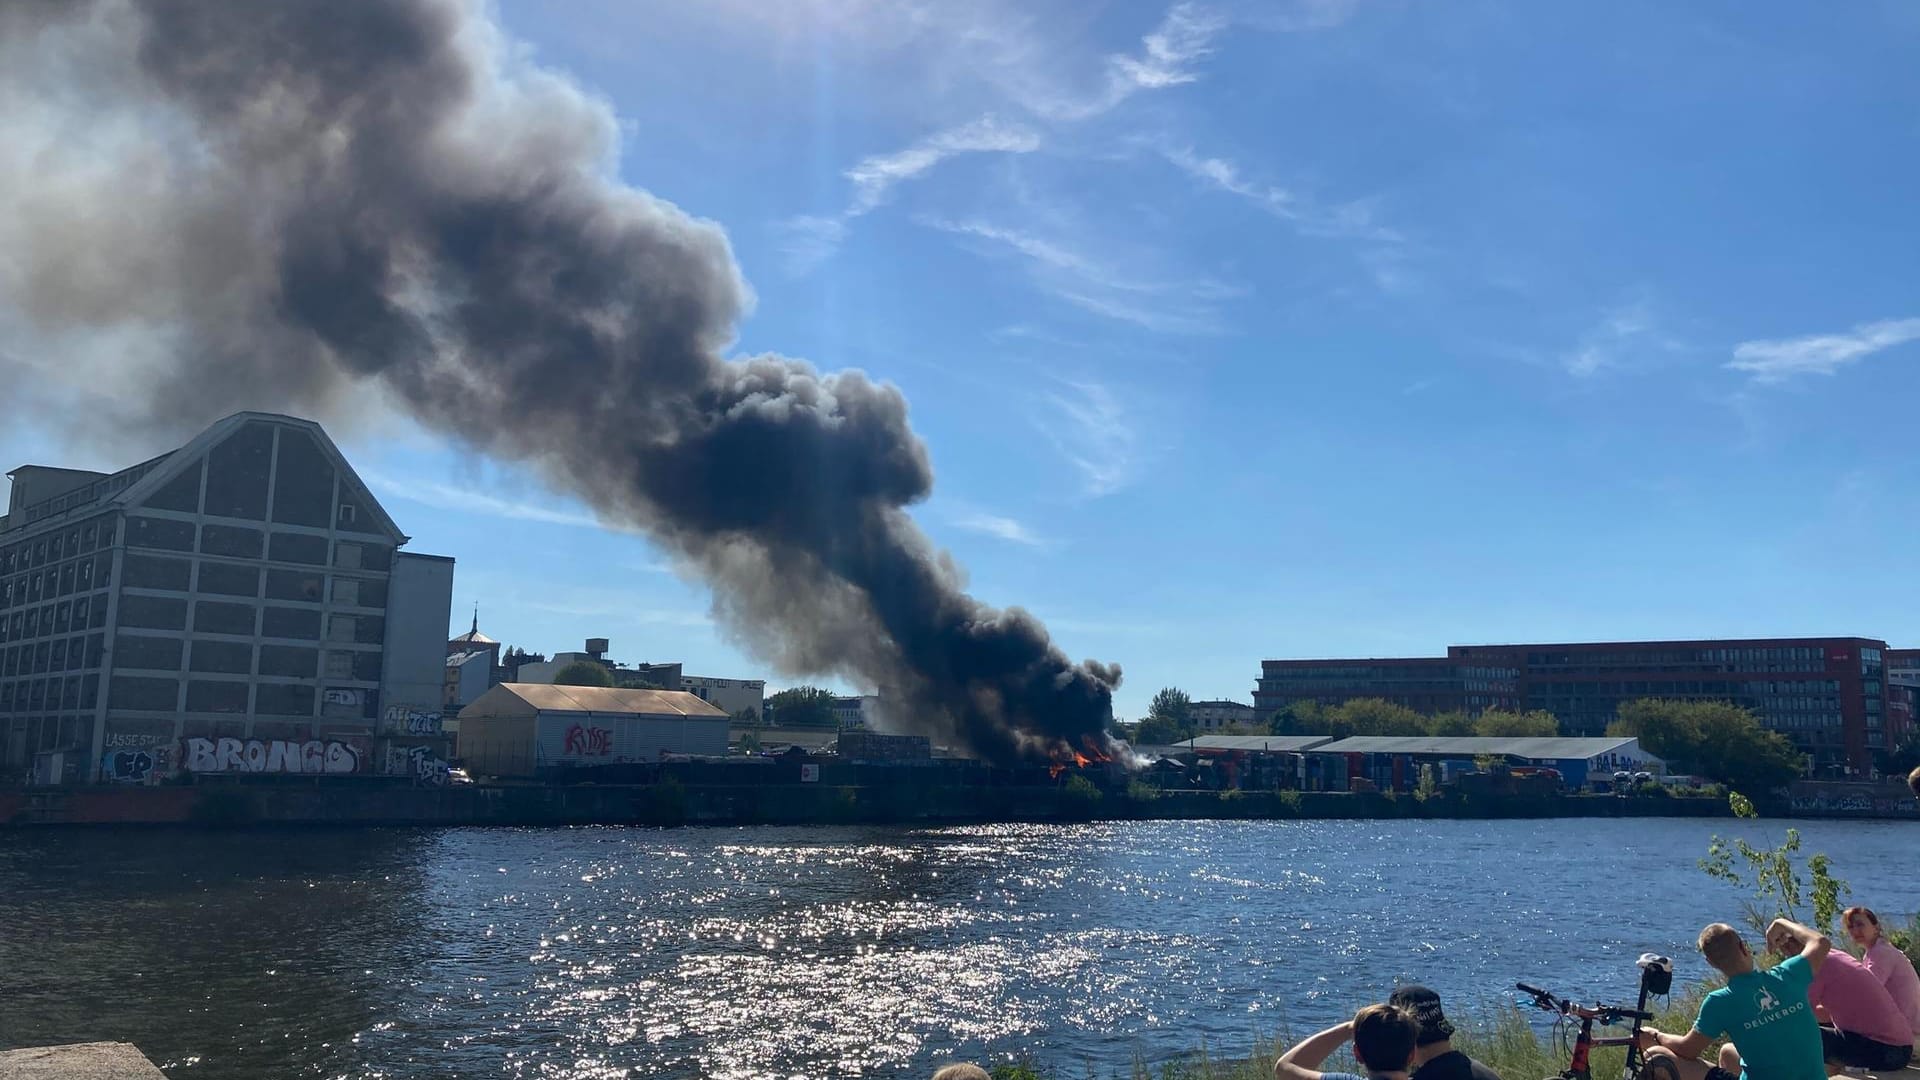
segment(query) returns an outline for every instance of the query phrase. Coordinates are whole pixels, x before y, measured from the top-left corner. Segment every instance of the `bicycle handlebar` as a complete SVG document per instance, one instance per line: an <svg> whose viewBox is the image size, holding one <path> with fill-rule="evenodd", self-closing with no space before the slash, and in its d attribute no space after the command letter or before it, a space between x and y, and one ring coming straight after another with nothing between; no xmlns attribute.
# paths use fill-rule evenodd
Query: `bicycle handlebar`
<svg viewBox="0 0 1920 1080"><path fill-rule="evenodd" d="M1545 990L1522 983L1517 983L1516 988L1534 998L1539 1007L1551 1011L1598 1020L1603 1023L1612 1023L1621 1020L1651 1021L1654 1017L1653 1013L1621 1006L1597 1005L1590 1008L1580 1006L1567 999L1558 997Z"/></svg>

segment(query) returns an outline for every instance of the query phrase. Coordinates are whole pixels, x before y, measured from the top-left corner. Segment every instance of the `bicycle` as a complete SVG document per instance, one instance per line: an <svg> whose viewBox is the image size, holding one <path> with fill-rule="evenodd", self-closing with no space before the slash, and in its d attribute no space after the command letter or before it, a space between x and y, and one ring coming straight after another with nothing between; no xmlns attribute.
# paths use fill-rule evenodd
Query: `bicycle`
<svg viewBox="0 0 1920 1080"><path fill-rule="evenodd" d="M1592 1080L1590 1056L1594 1047L1619 1046L1626 1048L1626 1063L1621 1080L1663 1080L1646 1069L1646 1062L1639 1045L1642 1024L1655 1016L1645 1008L1649 997L1666 995L1671 990L1672 964L1667 957L1645 954L1636 962L1641 971L1638 999L1635 1007L1600 1004L1582 1006L1548 991L1522 983L1516 984L1518 989L1531 997L1533 1006L1557 1014L1556 1032L1575 1019L1580 1021L1578 1034L1571 1048L1571 1060L1564 1071L1545 1080ZM1594 1026L1613 1027L1629 1021L1630 1029L1626 1036L1593 1036Z"/></svg>

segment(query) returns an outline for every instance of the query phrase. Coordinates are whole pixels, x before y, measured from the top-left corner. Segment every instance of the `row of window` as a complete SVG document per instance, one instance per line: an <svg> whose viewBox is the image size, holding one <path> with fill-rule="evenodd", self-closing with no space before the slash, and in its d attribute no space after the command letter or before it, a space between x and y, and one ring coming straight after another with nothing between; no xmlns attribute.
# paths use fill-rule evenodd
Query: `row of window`
<svg viewBox="0 0 1920 1080"><path fill-rule="evenodd" d="M47 750L80 748L90 744L94 718L91 714L81 715L18 717L0 723L0 762L10 766L24 766L32 762L35 754Z"/></svg>
<svg viewBox="0 0 1920 1080"><path fill-rule="evenodd" d="M1526 655L1528 667L1564 667L1570 665L1593 667L1642 667L1659 664L1705 664L1734 665L1736 670L1754 670L1757 664L1817 664L1812 668L1795 667L1790 670L1821 670L1826 658L1824 650L1817 646L1775 646L1770 647L1712 648L1640 648L1611 652L1578 651L1568 652L1533 652Z"/></svg>
<svg viewBox="0 0 1920 1080"><path fill-rule="evenodd" d="M105 553L73 559L0 582L0 610L26 605L107 586L111 576L111 555Z"/></svg>
<svg viewBox="0 0 1920 1080"><path fill-rule="evenodd" d="M383 657L379 650L323 650L307 646L263 644L256 649L252 643L206 639L189 639L121 633L115 637L114 672L133 670L175 672L182 670L221 674L274 676L313 679L323 674L331 679L379 682L382 673Z"/></svg>
<svg viewBox="0 0 1920 1080"><path fill-rule="evenodd" d="M265 716L312 717L327 694L342 695L346 707L353 715L370 714L378 692L357 690L325 692L311 683L282 683L188 678L185 683L184 711L192 713L222 713ZM180 709L182 680L160 676L115 674L109 683L108 707L115 710L174 713Z"/></svg>
<svg viewBox="0 0 1920 1080"><path fill-rule="evenodd" d="M96 673L80 676L67 676L63 678L43 678L8 682L0 681L0 713L76 710L92 710L97 704L100 676Z"/></svg>
<svg viewBox="0 0 1920 1080"><path fill-rule="evenodd" d="M30 641L37 638L104 627L107 613L106 594L95 594L0 616L0 642Z"/></svg>
<svg viewBox="0 0 1920 1080"><path fill-rule="evenodd" d="M191 605L192 633L367 644L383 644L386 620L382 615L328 614L317 608L295 608L199 599ZM117 624L119 628L185 631L188 627L189 602L183 598L127 594L121 597Z"/></svg>
<svg viewBox="0 0 1920 1080"><path fill-rule="evenodd" d="M103 661L104 634L96 633L84 637L78 636L0 648L0 677L52 673L100 668Z"/></svg>
<svg viewBox="0 0 1920 1080"><path fill-rule="evenodd" d="M134 515L127 518L126 539L127 548L201 554L244 559L266 559L276 562L384 571L390 568L392 549L384 545L345 541L335 543L323 535L213 523L197 525L191 520Z"/></svg>
<svg viewBox="0 0 1920 1080"><path fill-rule="evenodd" d="M319 569L285 569L253 565L129 553L123 558L122 583L128 588L182 592L192 591L234 596L315 603L326 601L356 607L385 608L387 600L387 579L329 574Z"/></svg>
<svg viewBox="0 0 1920 1080"><path fill-rule="evenodd" d="M36 568L71 557L113 547L115 540L115 523L109 515L87 523L22 542L0 547L0 574L10 574Z"/></svg>

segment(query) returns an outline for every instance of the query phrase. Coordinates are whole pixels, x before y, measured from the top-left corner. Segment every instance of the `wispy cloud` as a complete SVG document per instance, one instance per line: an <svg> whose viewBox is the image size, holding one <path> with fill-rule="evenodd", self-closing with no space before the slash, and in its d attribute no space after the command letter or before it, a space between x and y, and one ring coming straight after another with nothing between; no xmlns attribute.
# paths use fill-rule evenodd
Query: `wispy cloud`
<svg viewBox="0 0 1920 1080"><path fill-rule="evenodd" d="M1003 122L990 114L970 123L938 132L906 148L894 152L866 157L843 173L854 187L849 205L836 216L800 216L785 222L787 256L795 270L807 270L832 255L845 239L850 223L884 205L894 187L925 175L947 159L969 153L1029 153L1041 148L1040 134L1023 124Z"/></svg>
<svg viewBox="0 0 1920 1080"><path fill-rule="evenodd" d="M1059 389L1041 395L1042 412L1035 424L1069 463L1081 474L1084 495L1100 498L1118 491L1131 481L1137 466L1138 433L1136 420L1109 387L1091 380L1059 379Z"/></svg>
<svg viewBox="0 0 1920 1080"><path fill-rule="evenodd" d="M1652 352L1671 353L1682 349L1681 343L1664 332L1646 300L1636 300L1607 309L1596 324L1585 333L1574 347L1560 356L1561 367L1577 378L1591 378L1605 371L1620 368Z"/></svg>
<svg viewBox="0 0 1920 1080"><path fill-rule="evenodd" d="M1023 523L1012 518L976 509L961 509L952 514L949 520L954 527L992 537L1007 542L1035 548L1046 547L1048 542Z"/></svg>
<svg viewBox="0 0 1920 1080"><path fill-rule="evenodd" d="M493 517L616 532L636 532L623 526L606 524L589 514L538 504L508 499L445 483L423 480L400 480L361 468L357 473L379 495L385 498L394 498L440 509Z"/></svg>
<svg viewBox="0 0 1920 1080"><path fill-rule="evenodd" d="M1057 298L1093 314L1158 332L1185 334L1213 334L1222 331L1215 301L1245 294L1243 289L1208 279L1181 283L1152 281L1128 277L1109 269L1108 260L1097 260L1060 243L1025 230L977 220L957 221L931 217L916 218L923 225L1010 251L1026 259L1035 282Z"/></svg>
<svg viewBox="0 0 1920 1080"><path fill-rule="evenodd" d="M1726 367L1750 373L1759 382L1780 382L1798 375L1833 375L1841 368L1879 352L1920 340L1920 317L1862 323L1843 333L1814 335L1788 339L1747 341L1737 345Z"/></svg>
<svg viewBox="0 0 1920 1080"><path fill-rule="evenodd" d="M1225 158L1200 155L1192 147L1166 146L1159 151L1167 161L1196 180L1243 199L1308 235L1357 238L1388 243L1399 243L1404 239L1398 232L1379 223L1371 200L1356 200L1330 206L1321 206L1286 188L1254 181L1245 176L1237 164Z"/></svg>
<svg viewBox="0 0 1920 1080"><path fill-rule="evenodd" d="M988 152L1027 153L1040 149L1041 139L1037 132L1023 125L1005 123L990 115L968 124L940 132L908 148L889 154L868 157L844 173L855 186L854 199L847 212L851 217L868 212L883 203L889 190L897 184L921 176L945 160L959 154Z"/></svg>
<svg viewBox="0 0 1920 1080"><path fill-rule="evenodd" d="M1100 88L1090 96L1076 98L1053 96L1027 96L1025 104L1038 114L1056 119L1081 120L1107 112L1137 94L1191 83L1200 78L1194 65L1214 51L1213 42L1229 23L1221 13L1186 1L1170 8L1160 23L1142 38L1138 51L1108 55Z"/></svg>

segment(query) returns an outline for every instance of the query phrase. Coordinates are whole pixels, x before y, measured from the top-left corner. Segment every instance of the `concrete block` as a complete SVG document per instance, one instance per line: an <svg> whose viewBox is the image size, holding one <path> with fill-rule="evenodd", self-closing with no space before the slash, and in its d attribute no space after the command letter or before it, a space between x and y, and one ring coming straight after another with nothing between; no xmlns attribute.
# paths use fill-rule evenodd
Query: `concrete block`
<svg viewBox="0 0 1920 1080"><path fill-rule="evenodd" d="M165 1075L130 1043L97 1042L22 1049L0 1052L0 1080L166 1080Z"/></svg>

